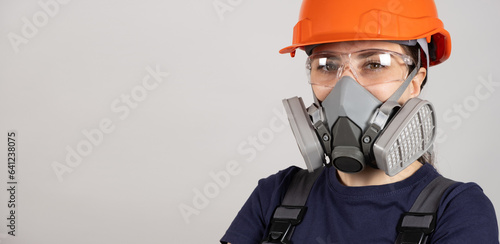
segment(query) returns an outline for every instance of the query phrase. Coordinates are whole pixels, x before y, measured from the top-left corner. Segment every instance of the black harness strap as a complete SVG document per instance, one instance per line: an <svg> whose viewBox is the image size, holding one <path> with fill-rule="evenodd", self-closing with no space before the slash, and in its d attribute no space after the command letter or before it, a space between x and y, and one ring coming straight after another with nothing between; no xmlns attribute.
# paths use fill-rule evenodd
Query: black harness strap
<svg viewBox="0 0 500 244"><path fill-rule="evenodd" d="M314 183L324 169L322 168L310 173L306 170L299 170L293 177L281 205L276 208L271 220L269 234L260 244L291 244L291 237L295 228L302 220L307 209L305 205L311 189ZM436 224L436 213L443 193L456 182L439 175L425 187L419 195L409 212L404 213L401 218L397 227L399 233L395 243L398 244L425 244L430 234L434 231Z"/></svg>
<svg viewBox="0 0 500 244"><path fill-rule="evenodd" d="M429 236L435 229L436 223L436 213L442 196L448 188L456 182L442 176L438 176L426 186L419 195L409 212L404 213L401 218L397 228L399 233L395 243L398 244L422 244L426 243Z"/></svg>
<svg viewBox="0 0 500 244"><path fill-rule="evenodd" d="M270 244L274 243L285 244L291 244L290 240L296 225L301 222L307 209L305 205L310 192L313 185L323 170L322 168L314 171L315 172L310 173L306 170L300 170L294 175L282 202L282 204L276 208L272 218L270 227L269 234L260 244Z"/></svg>

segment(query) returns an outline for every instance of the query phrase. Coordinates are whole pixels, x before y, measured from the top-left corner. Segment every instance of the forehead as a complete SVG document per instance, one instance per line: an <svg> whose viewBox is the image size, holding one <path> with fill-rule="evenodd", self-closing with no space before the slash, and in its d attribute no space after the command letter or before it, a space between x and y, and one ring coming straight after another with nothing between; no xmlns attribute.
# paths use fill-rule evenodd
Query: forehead
<svg viewBox="0 0 500 244"><path fill-rule="evenodd" d="M402 47L398 44L390 42L384 41L350 41L348 42L343 42L323 44L313 49L313 53L325 51L340 52L349 53L361 50L372 49L381 49L393 51L397 52L402 53L403 51Z"/></svg>

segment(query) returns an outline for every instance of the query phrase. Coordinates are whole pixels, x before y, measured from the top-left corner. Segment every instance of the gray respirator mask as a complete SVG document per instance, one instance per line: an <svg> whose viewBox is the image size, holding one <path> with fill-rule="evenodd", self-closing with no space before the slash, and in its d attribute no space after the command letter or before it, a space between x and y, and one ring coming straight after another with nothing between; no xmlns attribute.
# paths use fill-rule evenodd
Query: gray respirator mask
<svg viewBox="0 0 500 244"><path fill-rule="evenodd" d="M338 81L328 96L321 102L317 101L307 108L300 97L295 97L283 100L290 124L300 150L304 158L307 168L311 172L326 165L333 166L340 171L350 173L360 172L368 165L383 170L388 176L394 176L415 161L431 148L435 136L436 120L432 103L418 98L412 98L401 107L397 102L417 72L419 66L418 64L402 84L391 96L387 101L381 102L351 77L345 76Z"/></svg>

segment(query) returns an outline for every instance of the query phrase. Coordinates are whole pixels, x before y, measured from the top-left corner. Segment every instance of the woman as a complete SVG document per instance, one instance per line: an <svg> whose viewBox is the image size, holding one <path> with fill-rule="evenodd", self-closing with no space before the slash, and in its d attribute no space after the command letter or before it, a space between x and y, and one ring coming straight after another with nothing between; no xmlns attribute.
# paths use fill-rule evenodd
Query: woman
<svg viewBox="0 0 500 244"><path fill-rule="evenodd" d="M432 143L433 129L426 131L423 123L417 126L422 132L417 137L425 138L412 146L405 145L394 155L405 159L395 164L387 156L392 149L380 142L384 137L405 136L398 128L407 126L406 118L412 118L425 107L433 107L417 98L427 78L427 68L443 62L450 56L451 48L450 36L437 16L433 0L385 0L381 1L351 0L304 0L298 22L294 29L293 45L283 49L279 52L294 54L297 48L303 49L309 55L306 65L316 102L304 112L310 121L313 136L307 137L307 127L300 123L300 100L290 100L285 102L294 131L309 170L318 173L307 198L307 212L293 231L290 242L297 243L394 243L398 236L397 225L403 213L408 212L424 188L440 176L433 167L429 148ZM440 198L433 232L425 236L427 243L498 243L498 227L493 206L476 183L452 183ZM295 167L290 167L261 181L241 210L222 239L222 243L240 244L245 243L281 243L269 234L274 213L281 204L294 175L300 170ZM402 156L408 146L411 153ZM411 111L405 116L403 111ZM433 121L429 114L429 124Z"/></svg>

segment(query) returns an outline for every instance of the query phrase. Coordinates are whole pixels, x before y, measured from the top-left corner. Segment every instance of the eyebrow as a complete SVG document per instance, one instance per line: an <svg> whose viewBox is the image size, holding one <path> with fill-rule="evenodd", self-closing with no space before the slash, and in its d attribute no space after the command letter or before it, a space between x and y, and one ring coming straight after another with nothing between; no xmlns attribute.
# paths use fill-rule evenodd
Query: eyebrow
<svg viewBox="0 0 500 244"><path fill-rule="evenodd" d="M372 56L377 53L381 51L379 50L367 50L365 51L360 53L355 56L359 57L364 58L371 56Z"/></svg>
<svg viewBox="0 0 500 244"><path fill-rule="evenodd" d="M326 58L336 60L341 60L341 58L339 58L340 54L341 53L331 53L326 52L322 53L318 53L318 54L315 58L319 59L324 58Z"/></svg>

